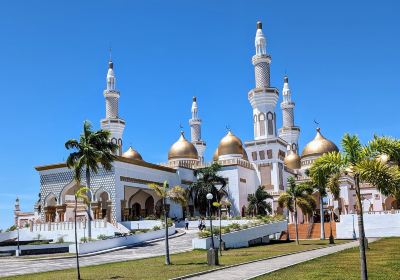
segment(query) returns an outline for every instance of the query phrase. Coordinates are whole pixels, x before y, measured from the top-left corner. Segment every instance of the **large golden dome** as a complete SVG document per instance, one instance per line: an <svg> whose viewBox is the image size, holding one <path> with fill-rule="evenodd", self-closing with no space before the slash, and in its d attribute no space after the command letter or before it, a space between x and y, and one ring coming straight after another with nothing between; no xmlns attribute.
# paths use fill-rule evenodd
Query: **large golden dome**
<svg viewBox="0 0 400 280"><path fill-rule="evenodd" d="M143 160L141 155L135 150L131 147L129 147L129 149L125 152L122 154L122 157L130 159L139 160Z"/></svg>
<svg viewBox="0 0 400 280"><path fill-rule="evenodd" d="M220 156L225 155L238 154L243 155L243 146L241 140L229 131L226 136L222 138L219 144L218 149L218 155Z"/></svg>
<svg viewBox="0 0 400 280"><path fill-rule="evenodd" d="M174 143L171 147L168 153L168 160L177 159L198 159L198 154L197 150L194 145L185 139L183 131L182 133L181 131L181 135L177 142Z"/></svg>
<svg viewBox="0 0 400 280"><path fill-rule="evenodd" d="M284 163L288 168L293 169L300 169L301 165L301 159L299 155L298 155L296 151L290 150L287 154L284 159Z"/></svg>
<svg viewBox="0 0 400 280"><path fill-rule="evenodd" d="M320 128L317 128L317 133L314 139L306 145L302 152L301 158L302 157L303 158L309 156L317 155L321 155L325 153L336 151L338 151L338 149L336 145L331 141L325 138L320 132Z"/></svg>

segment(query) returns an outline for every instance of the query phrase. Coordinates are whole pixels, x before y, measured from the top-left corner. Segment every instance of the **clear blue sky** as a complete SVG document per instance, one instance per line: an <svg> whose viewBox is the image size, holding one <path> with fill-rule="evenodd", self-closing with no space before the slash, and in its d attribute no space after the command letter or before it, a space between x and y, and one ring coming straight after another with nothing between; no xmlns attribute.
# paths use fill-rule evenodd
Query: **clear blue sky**
<svg viewBox="0 0 400 280"><path fill-rule="evenodd" d="M203 137L207 142L207 157L210 158L227 125L243 140L252 139L252 112L246 93L255 85L251 57L254 52L255 23L259 19L263 20L268 52L272 55L271 83L281 91L284 73L288 73L293 96L296 103L295 120L301 128L300 149L315 136L314 118L319 121L324 135L338 143L344 132L357 133L365 142L375 133L400 137L400 127L397 123L399 106L400 22L398 1L159 1L62 1L6 1L0 11L0 40L1 122L0 229L12 224L12 212L15 196L20 195L23 211L31 210L39 189L39 177L33 166L60 162L66 159L65 140L79 136L83 120L88 119L98 128L100 119L105 115L102 92L104 88L109 46L112 46L118 87L121 91L120 114L127 122L124 138L125 148L131 143L146 160L154 163L166 161L169 147L177 138L181 122L187 133L192 95L198 96L200 115L203 120ZM279 104L276 110L280 120Z"/></svg>

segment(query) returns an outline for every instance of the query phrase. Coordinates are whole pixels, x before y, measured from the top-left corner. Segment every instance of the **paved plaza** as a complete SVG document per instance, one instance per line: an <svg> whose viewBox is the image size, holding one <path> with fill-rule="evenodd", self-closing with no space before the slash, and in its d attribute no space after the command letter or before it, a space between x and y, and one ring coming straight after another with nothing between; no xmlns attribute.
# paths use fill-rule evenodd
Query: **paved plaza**
<svg viewBox="0 0 400 280"><path fill-rule="evenodd" d="M44 260L26 259L11 257L13 258L2 258L1 261L0 277L32 273L67 269L76 267L76 262L75 258L62 258ZM163 239L152 243L147 242L142 245L116 251L98 255L81 257L80 260L80 266L86 266L125 261L165 255L165 243ZM169 240L170 249L170 253L176 253L191 250L192 246L192 239L197 237L197 230L189 230L183 235Z"/></svg>

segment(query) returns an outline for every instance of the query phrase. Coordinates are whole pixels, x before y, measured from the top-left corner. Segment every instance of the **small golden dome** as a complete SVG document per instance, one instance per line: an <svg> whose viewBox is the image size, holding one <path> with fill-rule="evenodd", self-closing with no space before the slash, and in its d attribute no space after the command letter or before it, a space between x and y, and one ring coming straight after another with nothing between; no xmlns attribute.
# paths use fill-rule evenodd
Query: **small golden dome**
<svg viewBox="0 0 400 280"><path fill-rule="evenodd" d="M302 152L301 158L302 157L303 158L307 156L320 155L326 153L335 151L339 151L336 145L331 141L325 138L320 132L320 128L317 128L317 133L314 139L306 145Z"/></svg>
<svg viewBox="0 0 400 280"><path fill-rule="evenodd" d="M219 144L218 149L218 155L220 156L225 155L238 154L243 155L243 146L241 140L229 131L226 136L222 138Z"/></svg>
<svg viewBox="0 0 400 280"><path fill-rule="evenodd" d="M287 154L284 159L284 163L288 168L293 169L300 169L301 165L301 160L300 156L295 152L297 151L289 150Z"/></svg>
<svg viewBox="0 0 400 280"><path fill-rule="evenodd" d="M177 142L174 143L171 147L168 153L168 160L177 159L198 159L198 154L197 150L194 145L185 139L183 131L182 133L181 131L181 135Z"/></svg>
<svg viewBox="0 0 400 280"><path fill-rule="evenodd" d="M218 151L218 147L217 147L213 155L213 161L218 161L218 156L219 158Z"/></svg>
<svg viewBox="0 0 400 280"><path fill-rule="evenodd" d="M129 149L125 152L122 154L122 157L130 159L139 160L143 160L141 155L135 150L131 147L129 147Z"/></svg>

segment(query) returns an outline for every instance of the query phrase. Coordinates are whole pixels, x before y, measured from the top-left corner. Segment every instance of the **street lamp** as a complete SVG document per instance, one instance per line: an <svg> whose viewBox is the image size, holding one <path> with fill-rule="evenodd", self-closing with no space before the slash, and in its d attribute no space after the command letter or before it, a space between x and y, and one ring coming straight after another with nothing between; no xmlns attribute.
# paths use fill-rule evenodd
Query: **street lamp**
<svg viewBox="0 0 400 280"><path fill-rule="evenodd" d="M356 240L355 223L354 225L354 211L352 215L353 225L353 235L352 233L353 240Z"/></svg>
<svg viewBox="0 0 400 280"><path fill-rule="evenodd" d="M20 254L20 242L19 227L19 221L17 221L17 247L16 256L18 257Z"/></svg>
<svg viewBox="0 0 400 280"><path fill-rule="evenodd" d="M330 206L328 212L329 210L330 218L330 229L329 244L334 244L334 238L332 232L332 222L333 210L333 206Z"/></svg>
<svg viewBox="0 0 400 280"><path fill-rule="evenodd" d="M207 253L207 257L208 265L217 265L219 264L218 259L218 255L216 252L214 244L214 240L212 224L211 207L211 202L213 198L213 195L210 193L209 192L206 196L206 197L208 201L208 210L210 223L211 241L211 246Z"/></svg>

